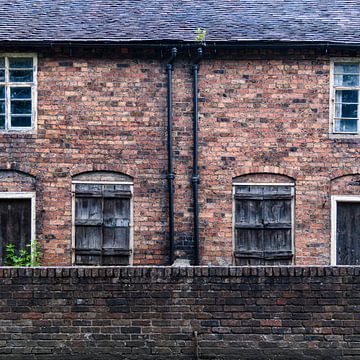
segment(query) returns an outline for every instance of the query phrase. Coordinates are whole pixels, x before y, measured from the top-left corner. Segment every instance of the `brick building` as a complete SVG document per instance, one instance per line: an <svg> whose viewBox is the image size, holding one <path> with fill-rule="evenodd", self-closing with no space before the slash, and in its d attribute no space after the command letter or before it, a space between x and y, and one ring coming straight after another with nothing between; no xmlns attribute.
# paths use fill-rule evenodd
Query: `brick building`
<svg viewBox="0 0 360 360"><path fill-rule="evenodd" d="M182 258L201 265L289 264L308 265L360 264L360 228L357 221L360 211L359 127L358 123L360 56L360 5L356 0L329 1L319 4L295 0L288 4L270 1L221 1L214 7L211 1L166 3L162 1L119 2L100 0L90 1L54 2L17 0L10 3L1 0L0 47L0 221L1 259L7 242L14 242L19 249L37 238L43 249L43 263L48 265L95 264L166 265ZM194 41L197 26L207 30L206 42Z"/></svg>

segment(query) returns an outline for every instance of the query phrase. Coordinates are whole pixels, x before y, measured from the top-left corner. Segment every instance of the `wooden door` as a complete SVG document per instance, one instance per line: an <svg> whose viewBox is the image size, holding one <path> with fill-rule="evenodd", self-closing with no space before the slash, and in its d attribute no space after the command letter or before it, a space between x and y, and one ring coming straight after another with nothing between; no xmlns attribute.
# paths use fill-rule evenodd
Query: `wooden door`
<svg viewBox="0 0 360 360"><path fill-rule="evenodd" d="M4 265L5 245L11 243L15 245L15 249L25 249L27 245L31 243L31 199L0 199L0 265Z"/></svg>
<svg viewBox="0 0 360 360"><path fill-rule="evenodd" d="M337 261L337 265L360 265L360 203L342 202L338 202L337 207L336 241Z"/></svg>

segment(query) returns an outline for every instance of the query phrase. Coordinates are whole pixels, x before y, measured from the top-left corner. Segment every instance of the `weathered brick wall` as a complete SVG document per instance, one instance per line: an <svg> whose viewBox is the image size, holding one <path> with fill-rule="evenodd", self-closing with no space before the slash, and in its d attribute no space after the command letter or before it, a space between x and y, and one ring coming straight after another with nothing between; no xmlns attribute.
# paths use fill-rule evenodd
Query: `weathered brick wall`
<svg viewBox="0 0 360 360"><path fill-rule="evenodd" d="M359 300L360 268L348 267L281 267L267 268L205 267L191 268L141 267L101 268L42 268L32 269L0 268L0 359L42 359L46 360L65 359L208 359L358 359L360 355L360 321L358 312Z"/></svg>
<svg viewBox="0 0 360 360"><path fill-rule="evenodd" d="M232 244L232 179L243 175L267 173L287 176L294 180L296 193L295 264L330 264L330 208L331 180L347 175L360 173L358 140L328 139L329 83L329 61L332 56L357 56L354 52L337 53L300 50L277 51L244 50L212 55L201 62L199 79L200 113L200 240L202 264L224 265L233 263ZM44 263L51 265L69 265L71 261L71 176L87 171L105 170L122 172L134 177L134 264L167 264L166 115L166 92L165 55L160 61L160 53L125 50L61 49L39 50L38 93L38 128L35 134L0 134L0 169L15 169L36 177L37 207L37 236L45 250ZM174 108L175 227L177 256L190 256L192 245L192 196L190 184L192 169L192 90L191 63L186 52L182 52L174 65ZM7 191L8 182L0 179L1 191ZM351 185L351 194L360 194L360 187Z"/></svg>

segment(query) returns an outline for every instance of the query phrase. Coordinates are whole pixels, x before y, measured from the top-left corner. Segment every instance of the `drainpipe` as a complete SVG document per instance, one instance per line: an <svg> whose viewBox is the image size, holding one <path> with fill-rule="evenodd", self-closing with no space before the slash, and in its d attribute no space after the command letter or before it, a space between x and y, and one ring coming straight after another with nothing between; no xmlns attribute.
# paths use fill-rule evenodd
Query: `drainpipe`
<svg viewBox="0 0 360 360"><path fill-rule="evenodd" d="M167 175L168 189L169 220L168 222L169 230L169 265L172 265L174 261L174 182L173 163L172 140L172 81L173 63L175 59L177 54L177 49L172 47L171 51L171 55L167 62L167 141L168 163L168 171Z"/></svg>
<svg viewBox="0 0 360 360"><path fill-rule="evenodd" d="M193 63L193 127L193 174L192 178L193 194L193 213L194 235L194 265L196 266L200 264L199 247L199 215L198 192L199 177L198 170L198 78L199 62L201 61L203 54L202 48L197 48L197 55Z"/></svg>

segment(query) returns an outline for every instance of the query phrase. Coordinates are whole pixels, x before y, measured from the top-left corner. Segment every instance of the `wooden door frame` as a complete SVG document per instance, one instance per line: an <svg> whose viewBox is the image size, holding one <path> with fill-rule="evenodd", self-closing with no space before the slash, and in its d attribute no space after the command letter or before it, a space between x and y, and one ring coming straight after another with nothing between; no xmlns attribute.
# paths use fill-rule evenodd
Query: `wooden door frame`
<svg viewBox="0 0 360 360"><path fill-rule="evenodd" d="M0 199L18 200L21 199L30 199L31 201L31 245L34 245L33 244L36 239L36 193L34 192L0 192ZM34 262L34 250L33 246L31 246L31 251L32 259Z"/></svg>
<svg viewBox="0 0 360 360"><path fill-rule="evenodd" d="M331 265L336 266L337 264L337 243L336 239L337 225L337 203L340 202L356 203L360 203L360 195L332 195L331 198Z"/></svg>

